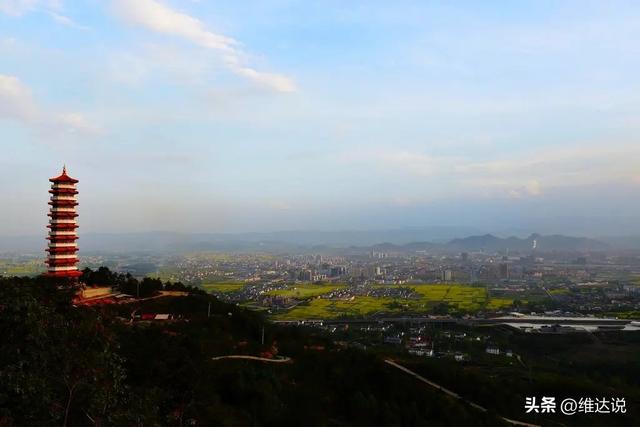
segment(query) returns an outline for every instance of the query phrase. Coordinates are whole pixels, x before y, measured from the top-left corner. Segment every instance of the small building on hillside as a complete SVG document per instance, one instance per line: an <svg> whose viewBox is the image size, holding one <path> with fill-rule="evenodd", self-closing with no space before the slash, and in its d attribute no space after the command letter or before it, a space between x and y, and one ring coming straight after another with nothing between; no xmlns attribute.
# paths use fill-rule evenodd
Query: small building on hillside
<svg viewBox="0 0 640 427"><path fill-rule="evenodd" d="M490 346L486 348L486 353L496 355L500 355L501 351L500 350L497 346Z"/></svg>

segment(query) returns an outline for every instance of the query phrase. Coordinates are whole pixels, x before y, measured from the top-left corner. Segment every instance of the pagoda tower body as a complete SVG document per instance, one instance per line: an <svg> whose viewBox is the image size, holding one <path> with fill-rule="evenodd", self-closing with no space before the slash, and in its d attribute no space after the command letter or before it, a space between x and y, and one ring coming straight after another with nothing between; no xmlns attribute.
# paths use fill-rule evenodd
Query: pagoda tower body
<svg viewBox="0 0 640 427"><path fill-rule="evenodd" d="M47 250L48 254L47 259L48 271L46 275L50 277L71 278L77 278L82 274L78 269L77 224L76 218L77 196L78 192L76 188L77 180L67 175L65 166L61 175L50 179L51 184L49 205L51 206L49 214L49 242Z"/></svg>

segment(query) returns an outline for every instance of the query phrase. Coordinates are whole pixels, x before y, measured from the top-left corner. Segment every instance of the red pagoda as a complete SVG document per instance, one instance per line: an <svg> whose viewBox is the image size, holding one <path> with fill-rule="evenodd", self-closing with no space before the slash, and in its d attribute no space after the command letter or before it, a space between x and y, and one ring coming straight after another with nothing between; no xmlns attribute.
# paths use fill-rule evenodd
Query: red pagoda
<svg viewBox="0 0 640 427"><path fill-rule="evenodd" d="M48 255L47 259L48 271L46 275L50 277L71 278L77 278L82 274L78 269L78 258L77 253L78 249L76 241L78 238L76 232L78 226L76 220L77 215L75 207L78 205L76 196L78 192L76 188L77 180L67 175L66 167L63 167L62 174L49 180L52 184L49 192L52 196L49 202L50 207L49 218Z"/></svg>

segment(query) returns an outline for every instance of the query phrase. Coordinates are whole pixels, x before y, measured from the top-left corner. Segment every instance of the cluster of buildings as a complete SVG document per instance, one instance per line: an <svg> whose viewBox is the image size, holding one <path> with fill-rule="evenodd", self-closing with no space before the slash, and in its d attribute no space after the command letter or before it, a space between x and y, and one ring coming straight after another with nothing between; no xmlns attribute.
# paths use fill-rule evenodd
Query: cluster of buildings
<svg viewBox="0 0 640 427"><path fill-rule="evenodd" d="M462 253L455 255L430 254L423 251L412 253L386 253L373 251L366 255L356 254L338 256L322 254L236 254L226 257L213 254L202 254L179 256L161 261L162 267L172 272L170 279L195 284L225 280L255 282L343 282L357 284L386 284L391 285L421 283L477 283L508 286L512 288L542 285L549 282L582 282L605 279L615 276L640 274L640 260L635 260L635 265L621 264L614 257L588 260L584 255L568 259L564 254L549 254L544 258L537 256L510 256L486 253Z"/></svg>
<svg viewBox="0 0 640 427"><path fill-rule="evenodd" d="M336 341L346 346L361 348L373 348L382 345L387 351L405 353L418 357L439 358L448 358L459 362L463 362L478 359L492 360L505 362L510 358L517 357L515 353L505 345L496 344L489 335L479 333L473 329L450 328L435 327L431 325L415 323L410 325L399 322L386 322L359 325L334 323L326 324L314 324L309 327L319 328L336 337Z"/></svg>

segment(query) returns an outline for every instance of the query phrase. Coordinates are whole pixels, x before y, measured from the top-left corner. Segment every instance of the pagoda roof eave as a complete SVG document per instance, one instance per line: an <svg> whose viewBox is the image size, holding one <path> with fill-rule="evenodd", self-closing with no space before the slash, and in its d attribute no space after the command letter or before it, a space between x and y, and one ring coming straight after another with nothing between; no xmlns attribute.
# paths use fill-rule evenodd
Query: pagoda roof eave
<svg viewBox="0 0 640 427"><path fill-rule="evenodd" d="M49 181L53 183L76 183L80 182L76 179L69 176L66 171L66 165L63 169L62 173L58 176L53 178L50 178Z"/></svg>

